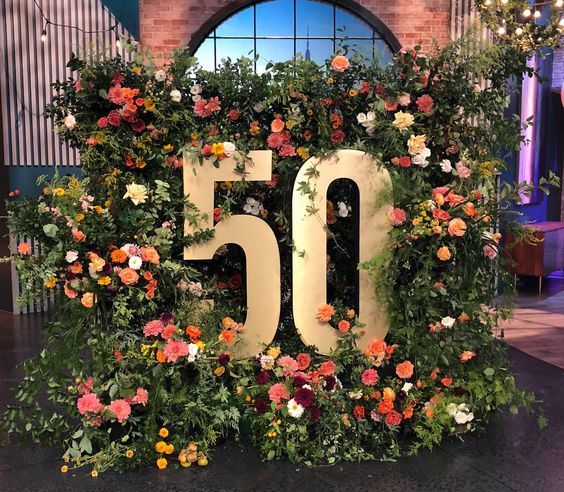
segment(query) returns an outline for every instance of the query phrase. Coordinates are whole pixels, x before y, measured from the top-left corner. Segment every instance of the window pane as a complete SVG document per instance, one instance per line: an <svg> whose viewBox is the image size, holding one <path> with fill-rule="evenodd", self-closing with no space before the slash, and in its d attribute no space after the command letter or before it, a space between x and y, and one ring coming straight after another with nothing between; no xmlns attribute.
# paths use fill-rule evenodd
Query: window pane
<svg viewBox="0 0 564 492"><path fill-rule="evenodd" d="M334 48L332 40L310 40L309 43L310 59L318 64L323 64L333 54ZM305 40L297 40L296 47L297 53L301 53L304 58L306 57L307 41Z"/></svg>
<svg viewBox="0 0 564 492"><path fill-rule="evenodd" d="M298 0L296 4L296 35L299 37L333 37L333 6L329 4L307 0Z"/></svg>
<svg viewBox="0 0 564 492"><path fill-rule="evenodd" d="M357 54L363 57L363 60L366 59L371 62L373 59L373 41L366 39L347 39L338 41L338 46L340 46L342 51L346 50L349 57Z"/></svg>
<svg viewBox="0 0 564 492"><path fill-rule="evenodd" d="M254 19L253 8L251 7L243 10L237 13L219 25L216 30L216 36L225 37L254 37Z"/></svg>
<svg viewBox="0 0 564 492"><path fill-rule="evenodd" d="M217 64L220 64L221 59L225 58L229 58L234 61L242 57L252 58L254 55L253 51L254 47L253 39L216 39L216 46Z"/></svg>
<svg viewBox="0 0 564 492"><path fill-rule="evenodd" d="M256 4L256 14L257 36L281 36L294 37L293 0L275 0L267 2Z"/></svg>
<svg viewBox="0 0 564 492"><path fill-rule="evenodd" d="M363 38L361 37L372 38L372 28L359 18L352 15L342 9L336 8L336 37L343 38L341 37L346 37Z"/></svg>
<svg viewBox="0 0 564 492"><path fill-rule="evenodd" d="M293 40L277 39L262 40L258 39L257 42L257 51L259 58L257 61L257 72L260 73L264 71L265 67L268 62L279 62L291 60L294 54L294 44Z"/></svg>
<svg viewBox="0 0 564 492"><path fill-rule="evenodd" d="M375 58L378 62L378 65L382 66L386 66L391 62L392 58L392 53L390 49L384 41L378 38L375 42Z"/></svg>
<svg viewBox="0 0 564 492"><path fill-rule="evenodd" d="M212 71L215 70L214 55L213 39L207 38L200 46L195 54L198 59L199 64L206 70Z"/></svg>

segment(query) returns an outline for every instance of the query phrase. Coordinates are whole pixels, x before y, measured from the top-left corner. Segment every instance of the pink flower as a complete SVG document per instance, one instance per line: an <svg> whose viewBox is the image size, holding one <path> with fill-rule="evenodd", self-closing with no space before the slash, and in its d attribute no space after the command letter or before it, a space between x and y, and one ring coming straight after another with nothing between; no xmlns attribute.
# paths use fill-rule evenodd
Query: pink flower
<svg viewBox="0 0 564 492"><path fill-rule="evenodd" d="M339 331L343 333L347 333L350 329L350 324L349 322L345 320L341 320L340 322L339 320L338 327Z"/></svg>
<svg viewBox="0 0 564 492"><path fill-rule="evenodd" d="M332 360L328 360L320 365L319 372L322 376L331 376L334 372L336 368L335 364Z"/></svg>
<svg viewBox="0 0 564 492"><path fill-rule="evenodd" d="M281 147L284 143L284 138L282 134L280 133L272 133L268 136L267 140L268 146L271 148L277 149Z"/></svg>
<svg viewBox="0 0 564 492"><path fill-rule="evenodd" d="M167 362L176 362L179 357L187 356L189 353L189 347L187 343L183 341L177 341L169 339L166 344L164 348L164 352Z"/></svg>
<svg viewBox="0 0 564 492"><path fill-rule="evenodd" d="M170 339L170 338L175 332L177 328L175 325L169 324L167 325L166 325L161 333L161 337L166 340Z"/></svg>
<svg viewBox="0 0 564 492"><path fill-rule="evenodd" d="M276 403L280 403L282 399L289 400L290 396L283 383L277 383L270 387L268 392L270 400Z"/></svg>
<svg viewBox="0 0 564 492"><path fill-rule="evenodd" d="M210 112L218 111L221 109L219 97L210 97L209 101L207 106Z"/></svg>
<svg viewBox="0 0 564 492"><path fill-rule="evenodd" d="M108 126L108 121L106 117L101 117L98 121L97 123L99 127L104 128Z"/></svg>
<svg viewBox="0 0 564 492"><path fill-rule="evenodd" d="M391 211L390 215L390 219L393 226L398 226L402 225L405 221L407 217L406 213L403 209L399 208L395 208Z"/></svg>
<svg viewBox="0 0 564 492"><path fill-rule="evenodd" d="M279 151L279 156L284 158L285 157L289 157L297 155L295 149L292 145L288 144L283 144Z"/></svg>
<svg viewBox="0 0 564 492"><path fill-rule="evenodd" d="M110 88L108 92L108 99L113 103L117 105L121 105L125 104L125 99L122 94L122 89L120 85L119 84Z"/></svg>
<svg viewBox="0 0 564 492"><path fill-rule="evenodd" d="M491 245L485 245L483 248L483 255L490 259L494 259L497 255L497 248Z"/></svg>
<svg viewBox="0 0 564 492"><path fill-rule="evenodd" d="M202 117L206 117L210 115L211 113L212 112L208 111L207 105L208 101L207 100L202 98L195 103L194 108L193 108L196 115Z"/></svg>
<svg viewBox="0 0 564 492"><path fill-rule="evenodd" d="M110 125L114 126L118 126L120 125L122 120L121 116L119 112L115 110L112 110L108 115L107 120Z"/></svg>
<svg viewBox="0 0 564 492"><path fill-rule="evenodd" d="M146 389L138 387L136 391L136 395L132 398L132 403L137 404L141 404L141 405L145 406L148 401L148 392Z"/></svg>
<svg viewBox="0 0 564 492"><path fill-rule="evenodd" d="M385 110L390 111L396 111L396 110L398 106L398 100L392 97L387 97L385 100L384 107L385 105Z"/></svg>
<svg viewBox="0 0 564 492"><path fill-rule="evenodd" d="M154 321L149 321L144 327L143 332L145 337L152 336L156 336L160 334L163 330L164 329L164 325L162 321L160 320L152 320Z"/></svg>
<svg viewBox="0 0 564 492"><path fill-rule="evenodd" d="M86 381L82 381L77 385L77 389L80 394L87 394L92 392L94 385L94 379L93 377L89 377Z"/></svg>
<svg viewBox="0 0 564 492"><path fill-rule="evenodd" d="M122 399L118 399L111 402L108 409L114 413L118 422L121 423L127 419L131 413L131 406L126 400Z"/></svg>
<svg viewBox="0 0 564 492"><path fill-rule="evenodd" d="M77 407L80 414L84 416L90 415L98 413L104 409L104 405L100 401L97 395L93 393L86 393L77 400Z"/></svg>
<svg viewBox="0 0 564 492"><path fill-rule="evenodd" d="M303 353L299 353L296 358L298 366L298 369L301 371L306 370L309 366L311 362L311 358L309 354Z"/></svg>
<svg viewBox="0 0 564 492"><path fill-rule="evenodd" d="M460 161L456 163L456 170L459 178L464 179L468 178L471 175L472 171L467 167L465 165L463 161Z"/></svg>
<svg viewBox="0 0 564 492"><path fill-rule="evenodd" d="M299 370L299 366L298 362L291 357L289 356L282 356L278 361L278 365L283 368L284 375L285 374L292 374Z"/></svg>
<svg viewBox="0 0 564 492"><path fill-rule="evenodd" d="M428 95L426 94L421 96L415 101L419 110L420 111L426 113L430 112L432 109L434 104L433 99Z"/></svg>
<svg viewBox="0 0 564 492"><path fill-rule="evenodd" d="M379 376L376 370L372 369L367 369L362 373L361 377L362 383L368 386L373 386L378 382L379 378Z"/></svg>

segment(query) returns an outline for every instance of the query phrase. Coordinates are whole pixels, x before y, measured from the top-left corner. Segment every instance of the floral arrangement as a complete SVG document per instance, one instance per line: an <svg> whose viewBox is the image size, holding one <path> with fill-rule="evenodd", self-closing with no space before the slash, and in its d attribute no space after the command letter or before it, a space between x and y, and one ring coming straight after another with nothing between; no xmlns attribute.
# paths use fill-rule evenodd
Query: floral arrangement
<svg viewBox="0 0 564 492"><path fill-rule="evenodd" d="M251 60L226 61L216 72L203 71L184 51L177 51L166 66L156 67L148 53L129 43L134 61L72 58L68 64L75 76L55 85L56 95L46 114L56 120L61 137L81 151L83 178L60 176L41 182L42 192L37 201L12 193L8 201L10 226L17 236L39 240L42 253L32 255L30 244L24 239L11 257L26 288L22 303L53 293L59 302L51 323L45 325L46 346L38 358L25 363L26 376L15 392L20 405L6 409L3 425L10 434L23 433L36 441L65 442L63 473L71 467L89 466L93 476L109 468L129 469L149 462L161 469L171 464L205 466L217 440L237 431L244 421L266 459L286 458L307 464L394 457L483 426L491 413L504 407L533 409L534 396L516 388L501 341L495 339L498 319L508 315L508 308L497 296L497 280L510 292L512 280L503 274L499 224L512 229L505 205L532 189L528 184L496 188L495 174L502 166L502 151L520 145L520 123L503 115L509 74L518 75L532 51L502 43L472 54L463 39L427 55L418 48L400 51L388 67L371 66L342 52L321 66L302 59L274 65L261 75L253 72ZM299 167L311 156L324 156L342 148L358 149L373 155L388 169L393 181L390 246L386 254L358 266L354 250L358 196L350 181L338 181L329 189L326 220L328 236L328 305L311 307L311 316L339 331L338 347L327 357L300 343L291 317L291 214L288 195ZM282 252L282 316L276 340L256 358L236 361L233 355L243 330L246 307L243 254L231 245L220 248L211 262L182 262L183 246L211 239L214 230L199 226L210 211L200 211L183 195L181 174L185 158L200 160L201 166L220 166L227 157L235 158L237 172L244 176L249 150L272 149L275 169L269 182L218 182L215 191L214 223L228 219L233 214L250 214L266 221L275 233ZM364 353L356 347L364 326L355 313L357 267L373 271L375 287L390 316L390 330L385 340L373 339ZM316 194L314 171L299 188L306 197ZM183 221L196 226L197 232L184 236ZM45 393L52 406L40 405L38 398Z"/></svg>

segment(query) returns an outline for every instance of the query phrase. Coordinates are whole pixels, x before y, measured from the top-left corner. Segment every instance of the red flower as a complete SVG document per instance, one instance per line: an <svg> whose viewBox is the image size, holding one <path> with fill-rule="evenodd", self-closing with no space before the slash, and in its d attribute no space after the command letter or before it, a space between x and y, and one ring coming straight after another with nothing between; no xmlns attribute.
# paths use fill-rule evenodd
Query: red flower
<svg viewBox="0 0 564 492"><path fill-rule="evenodd" d="M385 100L385 109L388 111L394 111L396 110L398 106L398 102L395 98L391 97L387 97Z"/></svg>
<svg viewBox="0 0 564 492"><path fill-rule="evenodd" d="M432 213L434 218L444 222L448 221L451 217L449 213L447 211L440 209L436 208L438 209L434 209Z"/></svg>
<svg viewBox="0 0 564 492"><path fill-rule="evenodd" d="M229 117L232 121L235 121L239 119L240 115L237 109L233 108L229 111L228 115Z"/></svg>
<svg viewBox="0 0 564 492"><path fill-rule="evenodd" d="M306 370L309 366L311 362L311 358L308 354L304 353L301 353L296 356L296 360L298 363L298 369L301 371Z"/></svg>
<svg viewBox="0 0 564 492"><path fill-rule="evenodd" d="M385 423L390 427L396 426L400 424L402 420L402 418L401 414L394 410L392 410L386 414Z"/></svg>
<svg viewBox="0 0 564 492"><path fill-rule="evenodd" d="M344 132L341 130L337 130L332 133L331 138L332 142L335 144L341 143L344 140L345 136Z"/></svg>
<svg viewBox="0 0 564 492"><path fill-rule="evenodd" d="M411 166L411 158L408 156L404 156L399 159L399 165L404 168L407 168Z"/></svg>
<svg viewBox="0 0 564 492"><path fill-rule="evenodd" d="M121 116L119 112L115 110L112 110L108 115L107 120L110 125L114 126L118 126L120 125L122 120Z"/></svg>
<svg viewBox="0 0 564 492"><path fill-rule="evenodd" d="M421 96L416 100L416 101L419 111L426 113L430 112L432 109L434 104L433 100L430 95L425 94Z"/></svg>
<svg viewBox="0 0 564 492"><path fill-rule="evenodd" d="M131 123L131 125L132 129L136 132L142 132L146 127L145 123L142 119L138 119Z"/></svg>
<svg viewBox="0 0 564 492"><path fill-rule="evenodd" d="M361 405L355 405L353 412L354 417L358 420L363 420L365 417L365 408Z"/></svg>
<svg viewBox="0 0 564 492"><path fill-rule="evenodd" d="M97 123L99 127L104 128L108 126L108 119L105 117L101 117L98 121Z"/></svg>

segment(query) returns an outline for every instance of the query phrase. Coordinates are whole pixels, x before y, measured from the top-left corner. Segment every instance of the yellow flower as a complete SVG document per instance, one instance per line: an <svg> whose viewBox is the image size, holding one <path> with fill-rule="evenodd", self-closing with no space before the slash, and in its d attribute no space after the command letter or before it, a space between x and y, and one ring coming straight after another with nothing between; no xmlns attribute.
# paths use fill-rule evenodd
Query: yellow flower
<svg viewBox="0 0 564 492"><path fill-rule="evenodd" d="M200 351L204 349L206 345L203 341L200 340L195 343L195 344L199 347Z"/></svg>
<svg viewBox="0 0 564 492"><path fill-rule="evenodd" d="M400 111L394 114L395 119L393 123L399 130L403 130L411 126L414 122L414 117L410 113Z"/></svg>
<svg viewBox="0 0 564 492"><path fill-rule="evenodd" d="M294 127L297 123L295 120L288 120L285 125L286 127L286 128L290 129Z"/></svg>
<svg viewBox="0 0 564 492"><path fill-rule="evenodd" d="M131 458L133 457L135 453L134 452L133 450L129 449L125 452L125 456L130 459Z"/></svg>
<svg viewBox="0 0 564 492"><path fill-rule="evenodd" d="M222 321L222 324L225 329L228 329L235 323L233 319L229 317L225 317Z"/></svg>
<svg viewBox="0 0 564 492"><path fill-rule="evenodd" d="M193 140L197 140L199 138L199 134L194 132L192 133L191 134L191 139Z"/></svg>
<svg viewBox="0 0 564 492"><path fill-rule="evenodd" d="M104 206L107 208L109 208L111 204L111 200L109 199L104 202Z"/></svg>
<svg viewBox="0 0 564 492"><path fill-rule="evenodd" d="M97 205L93 207L93 210L100 215L103 213L103 208L98 205Z"/></svg>
<svg viewBox="0 0 564 492"><path fill-rule="evenodd" d="M143 69L139 66L134 66L132 69L132 70L136 75L140 75L142 70Z"/></svg>
<svg viewBox="0 0 564 492"><path fill-rule="evenodd" d="M45 287L49 288L53 288L57 283L57 279L54 277L52 277L45 281Z"/></svg>
<svg viewBox="0 0 564 492"><path fill-rule="evenodd" d="M267 354L269 356L275 359L280 355L281 351L282 350L278 347L272 347L268 349Z"/></svg>
<svg viewBox="0 0 564 492"><path fill-rule="evenodd" d="M125 186L127 190L122 199L130 198L134 205L138 205L140 203L145 203L148 196L148 190L144 185L140 185L135 183L132 183Z"/></svg>
<svg viewBox="0 0 564 492"><path fill-rule="evenodd" d="M329 85L333 84L334 81L333 78L329 77L327 80L327 82Z"/></svg>
<svg viewBox="0 0 564 492"><path fill-rule="evenodd" d="M85 217L83 213L78 213L77 215L76 213L75 219L77 222L81 222Z"/></svg>
<svg viewBox="0 0 564 492"><path fill-rule="evenodd" d="M412 224L415 226L419 225L419 224L421 221L422 220L418 217L412 220Z"/></svg>
<svg viewBox="0 0 564 492"><path fill-rule="evenodd" d="M220 184L221 189L226 190L231 190L233 186L233 183L230 181L225 181Z"/></svg>
<svg viewBox="0 0 564 492"><path fill-rule="evenodd" d="M106 137L106 136L104 133L100 132L96 134L95 137L94 137L97 143L102 143L105 141Z"/></svg>
<svg viewBox="0 0 564 492"><path fill-rule="evenodd" d="M163 150L168 151L169 151L173 150L173 146L171 144L167 144L163 146Z"/></svg>
<svg viewBox="0 0 564 492"><path fill-rule="evenodd" d="M307 147L305 147L301 146L303 147L298 147L297 152L298 156L304 160L308 159L309 157L309 151Z"/></svg>
<svg viewBox="0 0 564 492"><path fill-rule="evenodd" d="M155 109L155 105L152 99L151 98L147 98L145 99L144 100L144 105L147 111L151 111Z"/></svg>
<svg viewBox="0 0 564 492"><path fill-rule="evenodd" d="M111 282L111 278L108 276L104 276L99 279L98 280L98 284L101 285L109 285Z"/></svg>
<svg viewBox="0 0 564 492"><path fill-rule="evenodd" d="M160 429L158 433L160 437L164 438L168 437L169 433L168 429L163 427L163 428Z"/></svg>
<svg viewBox="0 0 564 492"><path fill-rule="evenodd" d="M160 441L155 444L155 449L157 453L164 453L166 449L167 445L166 442L162 441Z"/></svg>
<svg viewBox="0 0 564 492"><path fill-rule="evenodd" d="M426 135L411 135L408 141L408 151L410 155L416 155L420 153L425 149L426 145Z"/></svg>
<svg viewBox="0 0 564 492"><path fill-rule="evenodd" d="M219 366L213 371L215 376L221 376L225 371L225 367L223 366Z"/></svg>
<svg viewBox="0 0 564 492"><path fill-rule="evenodd" d="M352 97L356 97L354 96L358 95L358 90L354 89L351 89L349 92L349 96Z"/></svg>
<svg viewBox="0 0 564 492"><path fill-rule="evenodd" d="M61 473L67 473L69 468L68 467L67 465L63 465L60 469Z"/></svg>
<svg viewBox="0 0 564 492"><path fill-rule="evenodd" d="M223 143L214 143L212 146L212 153L216 156L220 156L224 154L224 147Z"/></svg>
<svg viewBox="0 0 564 492"><path fill-rule="evenodd" d="M95 478L99 475L98 474L97 470L93 470L91 473L91 475L94 479Z"/></svg>
<svg viewBox="0 0 564 492"><path fill-rule="evenodd" d="M58 187L58 188L53 189L53 195L58 196L63 196L65 194L65 190L62 188Z"/></svg>
<svg viewBox="0 0 564 492"><path fill-rule="evenodd" d="M156 462L158 468L161 469L161 470L166 468L168 464L168 460L167 462L166 458L158 458Z"/></svg>
<svg viewBox="0 0 564 492"><path fill-rule="evenodd" d="M173 453L174 451L174 445L172 444L168 444L170 445L167 445L165 450L165 454L169 455Z"/></svg>

